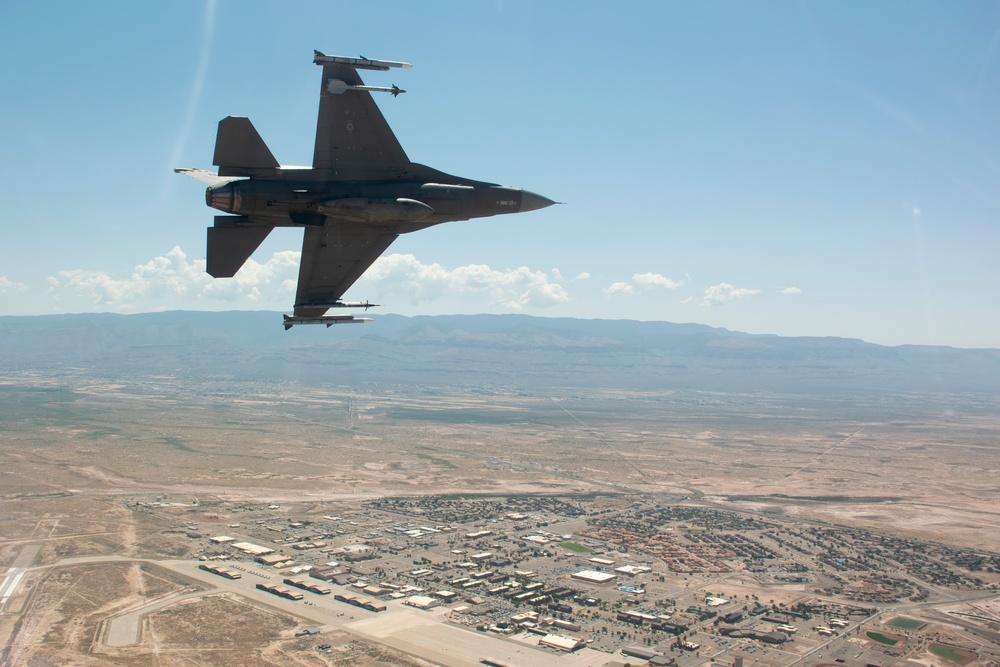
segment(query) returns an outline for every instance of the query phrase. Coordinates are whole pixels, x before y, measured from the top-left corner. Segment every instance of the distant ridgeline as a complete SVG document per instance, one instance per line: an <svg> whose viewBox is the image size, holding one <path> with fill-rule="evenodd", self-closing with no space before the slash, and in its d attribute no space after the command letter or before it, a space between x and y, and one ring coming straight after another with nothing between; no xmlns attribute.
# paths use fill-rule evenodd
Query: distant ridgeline
<svg viewBox="0 0 1000 667"><path fill-rule="evenodd" d="M1000 350L971 350L926 346L881 346L852 339L743 334L696 324L532 317L520 315L425 316L381 315L368 326L282 330L280 314L269 312L174 312L130 315L95 314L0 318L0 373L41 371L106 375L162 374L244 380L294 381L310 385L360 385L373 382L402 385L458 385L519 388L573 387L594 389L807 392L812 394L886 392L1000 392Z"/></svg>

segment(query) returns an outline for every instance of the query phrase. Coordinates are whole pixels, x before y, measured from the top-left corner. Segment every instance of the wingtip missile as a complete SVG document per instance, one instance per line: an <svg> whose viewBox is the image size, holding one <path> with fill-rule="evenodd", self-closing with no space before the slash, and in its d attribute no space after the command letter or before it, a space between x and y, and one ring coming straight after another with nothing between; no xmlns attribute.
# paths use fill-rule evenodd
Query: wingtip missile
<svg viewBox="0 0 1000 667"><path fill-rule="evenodd" d="M381 307L381 304L374 304L367 301L346 302L344 301L338 301L331 305L332 308L362 308L367 311L369 308L376 307Z"/></svg>
<svg viewBox="0 0 1000 667"><path fill-rule="evenodd" d="M339 79L331 79L327 83L327 91L331 94L338 95L348 91L384 92L389 93L394 97L407 91L395 85L390 87L349 84Z"/></svg>
<svg viewBox="0 0 1000 667"><path fill-rule="evenodd" d="M359 69L387 71L391 68L412 68L411 64L406 62L371 59L362 56L358 57L333 56L324 54L318 50L314 50L314 63L318 65L336 64L343 65Z"/></svg>

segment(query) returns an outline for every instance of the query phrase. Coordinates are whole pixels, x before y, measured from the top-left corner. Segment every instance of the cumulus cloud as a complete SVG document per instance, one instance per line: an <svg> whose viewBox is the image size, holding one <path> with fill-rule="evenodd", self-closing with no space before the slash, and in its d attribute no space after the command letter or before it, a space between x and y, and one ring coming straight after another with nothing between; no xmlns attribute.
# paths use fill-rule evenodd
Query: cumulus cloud
<svg viewBox="0 0 1000 667"><path fill-rule="evenodd" d="M578 280L586 280L590 278L591 277L589 273L584 271L578 274L575 279Z"/></svg>
<svg viewBox="0 0 1000 667"><path fill-rule="evenodd" d="M0 293L11 292L22 292L28 290L28 285L15 281L9 279L5 276L0 276Z"/></svg>
<svg viewBox="0 0 1000 667"><path fill-rule="evenodd" d="M272 304L287 305L295 291L301 253L296 251L276 252L264 262L248 260L234 278L214 279L206 273L204 259L190 260L178 246L169 252L138 266L128 276L118 276L107 272L76 269L60 271L49 279L48 297L63 303L85 299L93 309L123 312L180 306L208 301L227 302L235 307L266 307ZM571 300L566 290L544 271L532 271L527 266L500 272L485 265L468 265L449 270L438 264L423 264L412 255L392 254L377 260L359 282L420 304L458 295L485 294L492 306L509 311L556 306Z"/></svg>
<svg viewBox="0 0 1000 667"><path fill-rule="evenodd" d="M259 299L262 287L275 283L282 286L296 274L300 253L291 251L275 253L272 258L262 264L250 258L234 279L215 280L205 272L205 261L201 259L189 261L186 255L178 246L169 252L136 267L128 277L119 277L107 272L78 269L64 270L48 278L49 296L57 300L67 297L86 298L95 308L117 311L128 311L140 307L149 308L172 298L205 299L227 301L245 300L253 302Z"/></svg>
<svg viewBox="0 0 1000 667"><path fill-rule="evenodd" d="M609 297L626 294L632 294L638 291L644 291L652 289L674 289L683 285L685 283L675 281L660 274L648 272L634 274L629 282L615 282L603 291L605 295Z"/></svg>
<svg viewBox="0 0 1000 667"><path fill-rule="evenodd" d="M495 270L486 265L468 265L449 270L436 263L424 265L411 254L392 254L378 259L362 278L362 282L408 296L412 304L426 303L448 295L487 294L491 304L509 310L519 311L529 307L549 307L568 302L571 298L562 286L551 281L549 275L542 271L533 271L526 267L502 271Z"/></svg>
<svg viewBox="0 0 1000 667"><path fill-rule="evenodd" d="M615 282L603 291L605 295L609 297L630 294L634 293L635 289L632 284L624 282Z"/></svg>
<svg viewBox="0 0 1000 667"><path fill-rule="evenodd" d="M760 289L741 288L737 288L730 284L726 283L721 283L704 289L703 298L700 305L705 306L713 306L720 305L728 301L746 298L760 293Z"/></svg>
<svg viewBox="0 0 1000 667"><path fill-rule="evenodd" d="M637 286L644 288L657 288L674 289L684 284L665 277L660 274L651 273L647 272L642 274L635 274L631 281Z"/></svg>
<svg viewBox="0 0 1000 667"><path fill-rule="evenodd" d="M797 287L791 286L793 287L788 287L779 291L783 295L795 295L801 293L801 289Z"/></svg>
<svg viewBox="0 0 1000 667"><path fill-rule="evenodd" d="M266 289L273 284L277 284L283 298L294 292L297 281L297 274L301 253L297 251L283 251L274 253L270 259L263 263L259 263L250 258L233 278L219 280L213 279L205 274L207 282L200 292L200 296L233 302L243 299L255 302L260 299L262 287ZM203 270L204 262L199 262ZM268 289L272 293L276 291Z"/></svg>

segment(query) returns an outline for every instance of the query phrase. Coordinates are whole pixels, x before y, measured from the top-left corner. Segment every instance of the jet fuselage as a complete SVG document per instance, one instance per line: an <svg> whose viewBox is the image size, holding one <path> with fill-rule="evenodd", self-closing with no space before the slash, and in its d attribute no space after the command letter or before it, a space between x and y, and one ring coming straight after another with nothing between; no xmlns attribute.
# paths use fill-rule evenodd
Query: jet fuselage
<svg viewBox="0 0 1000 667"><path fill-rule="evenodd" d="M380 225L390 224L404 232L442 223L533 210L549 205L551 200L520 189L462 179L460 183L446 183L411 181L360 181L264 180L252 177L209 187L206 192L206 203L217 210L242 216L287 219L296 224L308 224L311 218L321 225L326 216L357 223Z"/></svg>
<svg viewBox="0 0 1000 667"><path fill-rule="evenodd" d="M219 173L196 169L175 170L209 185L205 195L208 206L231 215L218 215L207 232L206 271L215 278L233 278L275 227L296 227L304 229L293 315L284 320L286 329L299 324L329 324L363 320L347 316L326 316L327 309L370 305L368 301L343 301L343 295L400 235L443 223L542 209L553 204L552 200L520 189L454 176L409 160L370 94L387 91L395 97L405 91L397 87L366 86L356 70L406 68L408 63L328 55L315 51L314 63L323 67L315 144L311 168L281 166L247 117L230 116L220 120L213 159Z"/></svg>

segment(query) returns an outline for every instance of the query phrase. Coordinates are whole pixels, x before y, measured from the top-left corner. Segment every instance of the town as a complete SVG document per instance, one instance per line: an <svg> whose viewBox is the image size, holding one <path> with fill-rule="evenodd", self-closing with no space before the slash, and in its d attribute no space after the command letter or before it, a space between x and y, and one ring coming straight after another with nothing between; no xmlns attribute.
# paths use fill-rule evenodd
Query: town
<svg viewBox="0 0 1000 667"><path fill-rule="evenodd" d="M128 508L173 524L165 531L185 540L201 569L233 581L251 586L296 604L373 616L402 607L430 612L441 623L552 654L604 655L592 665L642 660L651 665L747 664L790 665L819 662L886 665L928 653L964 656L960 663L1000 656L1000 627L985 614L937 609L994 597L1000 587L1000 555L867 531L720 508L682 498L590 495L560 497L547 495L378 498L350 506L346 503L239 504L223 502L194 505L169 497L127 499ZM465 657L509 664L491 655Z"/></svg>

